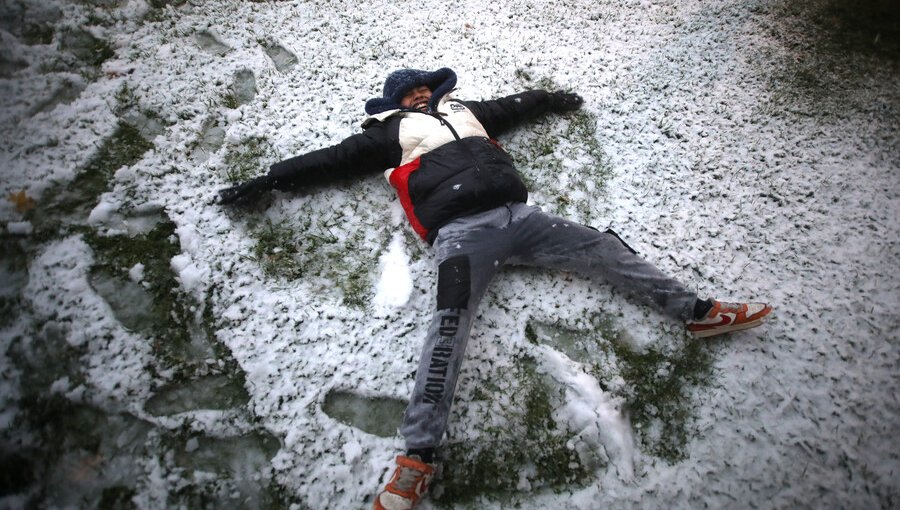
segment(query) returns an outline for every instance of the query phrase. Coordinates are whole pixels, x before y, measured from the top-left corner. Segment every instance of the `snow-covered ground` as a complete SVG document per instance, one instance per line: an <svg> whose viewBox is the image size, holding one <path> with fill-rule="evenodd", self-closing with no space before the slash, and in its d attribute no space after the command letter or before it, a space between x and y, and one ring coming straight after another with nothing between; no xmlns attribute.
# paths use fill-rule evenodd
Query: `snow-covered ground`
<svg viewBox="0 0 900 510"><path fill-rule="evenodd" d="M423 508L896 508L900 503L900 117L898 10L890 2L870 0L851 12L835 1L455 1L432 5L384 0L249 2L8 0L0 10L0 180L2 240L0 347L3 507L223 507L366 508L403 443L394 430L411 387L417 353L434 304L432 255L407 228L389 186L380 178L275 196L267 207L239 212L214 205L218 189L264 171L275 161L339 141L359 129L365 100L380 94L383 79L392 69L452 67L459 75L457 97L483 100L547 83L584 95L584 113L540 120L503 140L534 187L531 202L599 228L613 227L644 256L712 298L768 299L777 311L765 327L697 345L677 325L604 285L570 275L512 268L499 274L475 326L447 439L446 478Z"/></svg>

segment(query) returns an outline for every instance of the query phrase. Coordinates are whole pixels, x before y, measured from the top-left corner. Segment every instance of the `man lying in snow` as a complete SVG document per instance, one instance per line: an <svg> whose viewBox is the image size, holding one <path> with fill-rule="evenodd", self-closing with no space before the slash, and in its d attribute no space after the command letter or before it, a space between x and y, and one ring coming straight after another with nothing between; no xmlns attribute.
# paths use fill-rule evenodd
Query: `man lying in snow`
<svg viewBox="0 0 900 510"><path fill-rule="evenodd" d="M436 469L435 453L445 429L473 318L491 279L503 264L549 267L602 278L628 293L654 304L663 313L686 322L688 332L703 337L754 327L773 309L764 303L739 304L699 299L696 293L643 260L611 230L603 232L543 213L538 207L526 205L528 192L509 155L494 141L499 135L521 123L547 113L563 113L581 108L583 98L571 93L534 90L490 101L460 101L449 96L456 83L456 73L446 67L433 72L405 68L391 73L384 82L383 97L368 100L365 109L370 116L363 124L363 131L335 145L274 164L267 175L221 191L221 204L250 204L270 190L291 190L383 170L396 192L414 231L433 247L437 265L437 306L423 347L413 392L401 425L408 451L396 458L397 468L385 489L375 497L374 509L412 509L426 492Z"/></svg>

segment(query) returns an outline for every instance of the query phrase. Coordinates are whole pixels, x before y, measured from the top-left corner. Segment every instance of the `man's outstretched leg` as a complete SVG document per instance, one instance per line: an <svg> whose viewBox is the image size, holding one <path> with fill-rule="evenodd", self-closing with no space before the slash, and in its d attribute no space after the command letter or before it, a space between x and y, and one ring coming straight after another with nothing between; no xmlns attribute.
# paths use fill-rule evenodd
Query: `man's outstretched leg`
<svg viewBox="0 0 900 510"><path fill-rule="evenodd" d="M460 220L445 227L434 244L438 264L437 305L425 341L416 375L416 381L400 430L406 441L407 453L396 458L397 466L389 483L375 498L374 510L408 510L414 508L425 494L437 468L435 452L444 435L473 320L480 300L496 272L509 255L508 229L500 228L508 225L510 216L508 209L504 207Z"/></svg>
<svg viewBox="0 0 900 510"><path fill-rule="evenodd" d="M545 214L536 208L520 205L515 208L513 228L517 230L511 263L560 269L603 278L620 290L656 305L666 315L685 321L688 332L698 337L706 337L750 328L760 325L764 317L772 311L771 306L763 303L730 303L699 299L696 293L667 275L639 256L611 230L604 232L553 216Z"/></svg>

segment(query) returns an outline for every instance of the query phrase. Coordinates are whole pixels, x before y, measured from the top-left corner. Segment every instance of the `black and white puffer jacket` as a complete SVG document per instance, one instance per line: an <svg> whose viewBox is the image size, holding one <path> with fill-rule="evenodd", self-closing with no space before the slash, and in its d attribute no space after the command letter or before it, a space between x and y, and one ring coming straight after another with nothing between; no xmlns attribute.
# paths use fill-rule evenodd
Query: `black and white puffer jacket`
<svg viewBox="0 0 900 510"><path fill-rule="evenodd" d="M401 109L387 111L368 118L363 124L364 132L349 137L336 145L273 164L268 175L273 188L284 190L330 182L382 170L396 191L413 229L428 243L432 243L440 226L460 217L487 210L511 202L525 202L528 196L526 188L510 157L494 139L522 122L546 113L551 108L551 95L544 90L533 90L490 101L459 101L445 95L431 112Z"/></svg>

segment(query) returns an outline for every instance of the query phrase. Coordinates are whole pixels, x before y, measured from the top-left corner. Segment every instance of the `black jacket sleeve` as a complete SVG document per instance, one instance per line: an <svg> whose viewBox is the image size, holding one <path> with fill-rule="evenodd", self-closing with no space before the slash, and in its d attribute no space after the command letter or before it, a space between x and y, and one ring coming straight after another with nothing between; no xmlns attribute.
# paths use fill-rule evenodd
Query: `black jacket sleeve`
<svg viewBox="0 0 900 510"><path fill-rule="evenodd" d="M485 101L464 101L463 104L471 110L485 128L491 138L495 138L507 131L526 121L531 120L550 111L552 104L552 98L549 92L542 90L533 90L497 99Z"/></svg>
<svg viewBox="0 0 900 510"><path fill-rule="evenodd" d="M317 150L273 164L270 168L268 179L272 189L289 190L311 185L324 184L385 170L397 165L401 157L399 144L388 135L388 128L383 122L374 122L361 133L349 137L333 146Z"/></svg>

